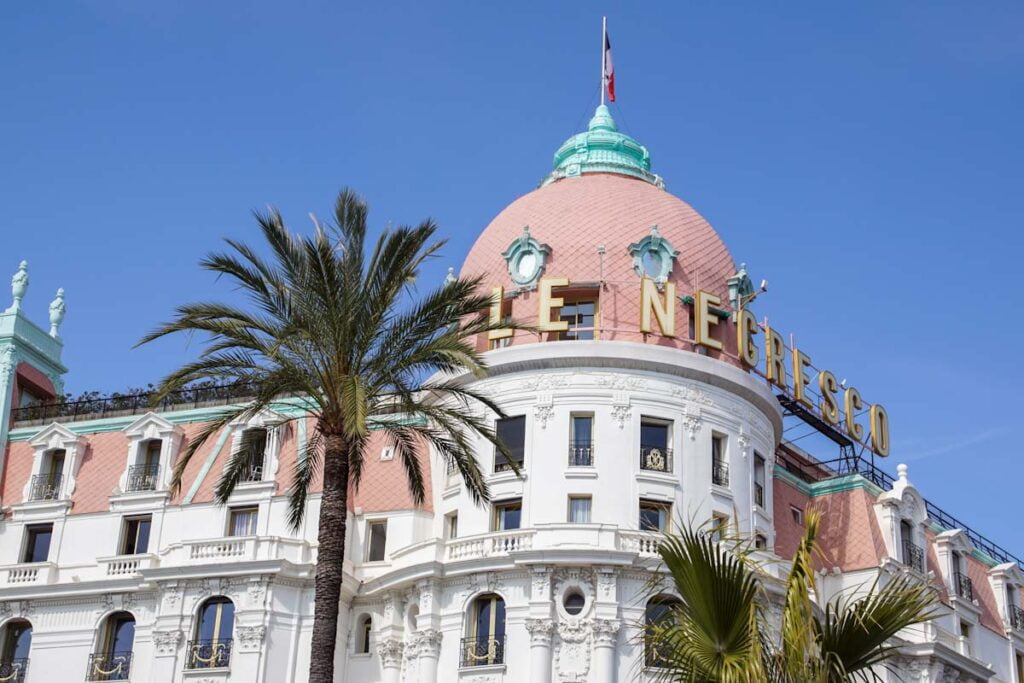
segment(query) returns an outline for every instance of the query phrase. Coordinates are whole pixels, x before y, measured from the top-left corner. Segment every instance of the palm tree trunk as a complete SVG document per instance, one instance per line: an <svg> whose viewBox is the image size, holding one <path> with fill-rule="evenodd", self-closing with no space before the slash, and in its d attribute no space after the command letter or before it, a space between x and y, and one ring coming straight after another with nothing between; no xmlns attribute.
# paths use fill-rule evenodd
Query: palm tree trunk
<svg viewBox="0 0 1024 683"><path fill-rule="evenodd" d="M326 433L324 442L323 485L318 531L318 555L315 584L315 606L310 661L309 683L334 683L334 658L337 639L339 604L343 575L343 565L345 548L349 475L348 447L343 435Z"/></svg>

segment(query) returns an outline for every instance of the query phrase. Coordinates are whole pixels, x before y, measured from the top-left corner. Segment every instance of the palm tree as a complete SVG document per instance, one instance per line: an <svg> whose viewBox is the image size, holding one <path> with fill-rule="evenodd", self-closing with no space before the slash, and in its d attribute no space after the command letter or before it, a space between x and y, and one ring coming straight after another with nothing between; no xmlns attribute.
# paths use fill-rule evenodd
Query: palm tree
<svg viewBox="0 0 1024 683"><path fill-rule="evenodd" d="M316 421L316 429L296 461L289 490L289 524L297 530L304 516L311 483L321 469L323 484L319 521L314 614L309 683L333 683L333 666L345 547L348 489L359 485L370 429L384 430L392 442L416 504L424 500L424 477L419 452L428 445L461 474L474 501L487 501L490 493L473 454L472 435L482 435L507 457L509 453L483 418L481 406L502 415L495 403L454 380L455 372L485 373L485 363L473 344L475 336L492 328L486 312L491 297L481 294L479 279L457 278L419 297L412 288L425 261L436 254L444 242L433 240L437 227L432 221L385 231L366 254L367 206L353 191L343 190L337 198L333 226L316 225L311 237L289 232L278 212L255 215L271 257L265 258L243 243L227 240L230 251L208 255L200 266L228 279L245 295L248 305L202 302L178 307L175 317L141 339L140 345L177 332L201 333L207 341L198 359L169 374L158 387L154 402L197 382L239 383L248 388L252 398L209 423L188 444L174 469L173 487L179 490L185 466L205 441L235 420L247 419L282 403ZM223 505L249 468L253 454L244 447L229 457L216 488L216 499Z"/></svg>
<svg viewBox="0 0 1024 683"><path fill-rule="evenodd" d="M769 601L761 572L752 559L749 546L734 539L720 539L704 530L685 526L679 535L667 535L658 550L680 599L662 610L662 617L644 625L646 659L661 680L699 683L765 681L771 683L833 683L880 680L872 668L883 664L895 653L891 640L901 629L930 620L937 595L932 587L902 575L880 586L877 582L864 592L837 597L820 610L814 601L816 587L813 567L820 514L809 510L804 535L795 554L785 586L780 625L769 625L763 606Z"/></svg>

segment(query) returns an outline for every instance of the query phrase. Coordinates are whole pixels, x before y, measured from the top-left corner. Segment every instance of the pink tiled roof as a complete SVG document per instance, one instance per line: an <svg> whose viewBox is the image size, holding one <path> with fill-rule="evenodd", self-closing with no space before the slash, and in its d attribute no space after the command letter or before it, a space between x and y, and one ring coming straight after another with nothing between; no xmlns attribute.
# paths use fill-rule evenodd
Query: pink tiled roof
<svg viewBox="0 0 1024 683"><path fill-rule="evenodd" d="M598 245L605 248L603 276L606 286L600 293L599 309L601 338L674 345L678 342L653 336L645 340L638 334L640 282L627 246L649 236L654 225L679 253L669 279L676 284L678 296L690 295L698 288L717 294L727 303L727 279L737 271L731 255L711 225L685 202L645 181L610 174L595 174L566 178L526 194L505 208L478 237L461 270L463 276L483 275L487 286L503 285L507 290L514 287L502 254L528 225L533 238L551 248L544 275L569 278L572 282L596 282L602 279L601 260L597 252ZM513 316L526 323L536 316L536 296L528 296L513 303ZM727 350L734 347L733 335L726 324L717 325L718 336L727 343ZM677 315L677 334L687 336L686 322Z"/></svg>

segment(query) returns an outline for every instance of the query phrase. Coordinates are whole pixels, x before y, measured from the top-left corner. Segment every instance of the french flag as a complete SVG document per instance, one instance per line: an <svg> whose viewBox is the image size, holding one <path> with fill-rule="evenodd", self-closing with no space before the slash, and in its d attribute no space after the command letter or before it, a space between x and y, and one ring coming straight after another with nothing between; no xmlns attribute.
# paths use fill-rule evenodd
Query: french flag
<svg viewBox="0 0 1024 683"><path fill-rule="evenodd" d="M604 84L607 90L607 95L610 102L615 102L615 84L614 71L610 41L606 30L604 36L603 73Z"/></svg>

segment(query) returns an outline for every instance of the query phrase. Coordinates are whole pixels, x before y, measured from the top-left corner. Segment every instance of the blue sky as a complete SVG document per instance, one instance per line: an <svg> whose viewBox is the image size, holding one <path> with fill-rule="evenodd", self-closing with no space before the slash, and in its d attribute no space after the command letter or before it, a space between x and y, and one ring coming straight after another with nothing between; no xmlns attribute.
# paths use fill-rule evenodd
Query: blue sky
<svg viewBox="0 0 1024 683"><path fill-rule="evenodd" d="M616 62L619 124L651 149L654 170L716 227L736 258L772 285L757 307L823 365L854 381L868 400L885 403L891 417L894 454L926 495L1019 554L1024 554L1019 492L1024 479L1017 400L1023 375L1015 355L1023 329L1017 272L1022 243L1024 7L1020 2L790 3L438 3L41 1L0 6L0 196L3 204L0 276L12 274L20 258L30 260L32 281L26 305L40 322L57 286L67 288L66 350L69 390L115 390L148 383L195 351L179 339L132 351L132 344L178 303L229 294L195 264L224 237L255 238L250 210L275 204L296 228L307 229L309 212L327 216L337 189L351 184L369 199L374 226L436 218L450 243L428 278L459 265L476 234L512 199L536 186L559 143L582 126L596 103L601 13L608 15Z"/></svg>

